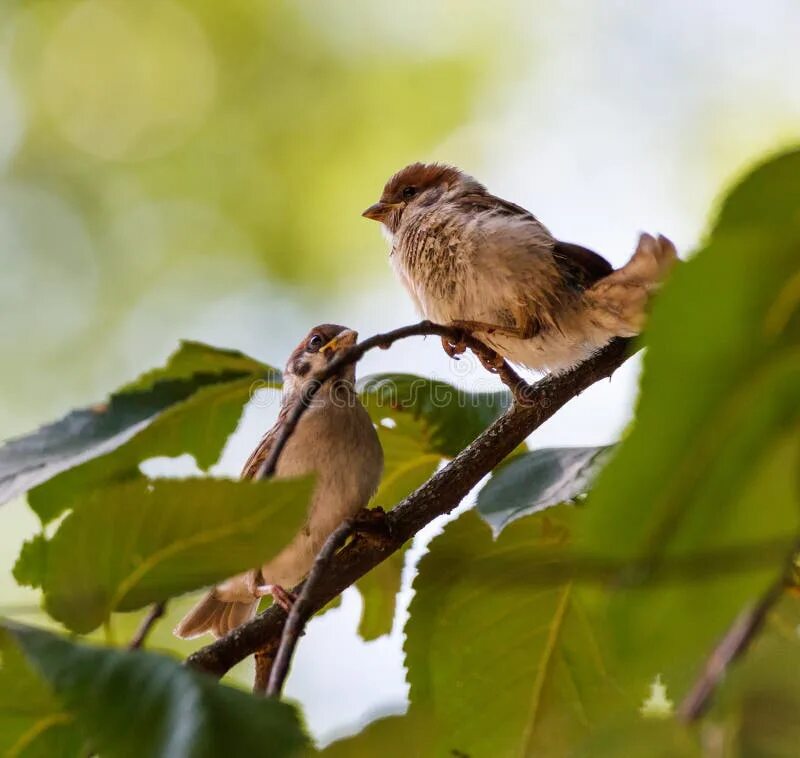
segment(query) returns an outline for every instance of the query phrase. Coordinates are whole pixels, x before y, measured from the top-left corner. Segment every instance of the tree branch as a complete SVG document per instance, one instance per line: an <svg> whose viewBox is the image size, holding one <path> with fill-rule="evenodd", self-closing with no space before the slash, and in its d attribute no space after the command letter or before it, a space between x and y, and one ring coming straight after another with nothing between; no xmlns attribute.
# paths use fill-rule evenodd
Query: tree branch
<svg viewBox="0 0 800 758"><path fill-rule="evenodd" d="M265 695L266 693L279 641L275 640L270 644L256 651L254 655L255 673L253 689L253 693L257 695Z"/></svg>
<svg viewBox="0 0 800 758"><path fill-rule="evenodd" d="M742 611L708 658L700 675L690 691L681 703L677 711L678 718L685 723L694 722L704 714L710 703L712 697L729 666L745 652L762 628L771 610L782 596L787 587L793 585L795 559L800 545L795 545L792 549L782 575L770 585L758 602Z"/></svg>
<svg viewBox="0 0 800 758"><path fill-rule="evenodd" d="M569 400L600 379L609 377L627 358L631 340L616 339L592 358L566 373L547 377L528 388L524 405L517 403L428 481L387 514L388 533L379 539L354 540L334 556L327 569L308 590L308 603L314 613L394 552L429 522L455 508L476 484L544 422ZM198 650L188 658L187 665L221 677L235 664L280 638L286 613L277 606L271 606L264 613L235 629L224 637ZM293 591L303 592L302 582ZM407 329L422 329L424 323Z"/></svg>
<svg viewBox="0 0 800 758"><path fill-rule="evenodd" d="M128 645L129 650L133 650L141 648L155 623L164 615L166 608L166 602L162 601L153 604Z"/></svg>
<svg viewBox="0 0 800 758"><path fill-rule="evenodd" d="M282 631L280 644L274 659L266 692L268 696L279 697L288 672L293 653L306 624L315 610L310 598L333 556L353 531L353 519L347 519L330 534L320 550L297 598L292 607Z"/></svg>
<svg viewBox="0 0 800 758"><path fill-rule="evenodd" d="M346 349L334 358L330 363L310 381L305 384L303 390L286 418L284 424L271 449L254 478L259 479L269 478L274 472L281 453L300 419L323 384L336 375L343 366L357 362L369 351L376 348L386 349L395 342L409 337L436 335L464 344L479 356L490 361L498 358L497 354L477 339L458 328L439 325L429 321L422 321L416 324L399 328L388 332L376 335ZM530 386L503 360L501 364L495 371L519 404L528 404Z"/></svg>

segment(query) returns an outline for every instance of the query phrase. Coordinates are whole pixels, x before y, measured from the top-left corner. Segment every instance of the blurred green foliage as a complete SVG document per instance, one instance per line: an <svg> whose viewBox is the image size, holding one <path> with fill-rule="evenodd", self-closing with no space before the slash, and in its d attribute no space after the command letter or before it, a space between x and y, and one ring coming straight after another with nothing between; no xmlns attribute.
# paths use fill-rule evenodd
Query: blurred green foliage
<svg viewBox="0 0 800 758"><path fill-rule="evenodd" d="M38 0L0 4L0 266L0 351L16 359L0 378L0 439L63 408L64 397L82 397L132 351L146 348L129 340L164 319L193 323L258 282L277 290L291 286L299 299L352 291L385 270L384 246L375 228L359 217L393 169L427 154L466 117L481 86L484 44L462 42L434 51L423 46L410 58L407 44L396 39L393 18L367 10L346 16L308 2L232 0L223 4L212 0ZM60 397L47 390L56 375L62 386ZM131 335L130 319L141 319Z"/></svg>
<svg viewBox="0 0 800 758"><path fill-rule="evenodd" d="M379 189L375 181L416 151L427 149L465 116L479 63L446 56L412 62L388 48L370 51L341 49L296 3L248 1L179 3L174 0L83 0L79 2L31 3L20 14L11 50L12 68L31 117L24 144L14 160L12 178L50 189L80 215L101 253L97 258L102 295L109 310L124 308L159 267L185 256L255 256L273 275L321 287L352 272L343 263L374 246L374 229L358 221L358 212L373 198L361 188ZM359 265L369 265L377 256L364 256ZM114 282L120 270L126 274L125 282Z"/></svg>
<svg viewBox="0 0 800 758"><path fill-rule="evenodd" d="M719 702L712 718L690 726L664 714L661 719L644 718L640 707L656 677L666 686L666 698L680 704L705 670L713 670L715 648L739 618L786 573L800 526L800 304L800 151L794 150L758 166L727 197L708 241L692 260L681 265L653 307L637 418L580 508L561 506L523 517L506 526L495 540L475 513L465 513L444 528L420 562L407 624L405 649L410 689L409 730L422 735L418 755L725 755L794 756L797 752L797 672L800 661L799 600L795 586L771 614L764 634L745 647L744 660L731 663L715 680ZM382 721L330 750L333 755L364 755L403 726L396 717ZM529 496L538 461L534 453L515 458L516 476L508 477L509 464L498 471L511 503ZM573 471L582 487L580 467Z"/></svg>
<svg viewBox="0 0 800 758"><path fill-rule="evenodd" d="M222 686L162 655L106 649L75 643L40 630L10 624L0 627L0 654L8 666L0 671L0 705L11 705L0 711L0 747L9 747L5 755L49 758L98 754L118 758L138 758L142 756L182 756L194 758L259 755L266 745L271 757L296 755L308 742L295 708L272 699L256 698L228 686ZM173 720L179 714L183 726L177 729Z"/></svg>

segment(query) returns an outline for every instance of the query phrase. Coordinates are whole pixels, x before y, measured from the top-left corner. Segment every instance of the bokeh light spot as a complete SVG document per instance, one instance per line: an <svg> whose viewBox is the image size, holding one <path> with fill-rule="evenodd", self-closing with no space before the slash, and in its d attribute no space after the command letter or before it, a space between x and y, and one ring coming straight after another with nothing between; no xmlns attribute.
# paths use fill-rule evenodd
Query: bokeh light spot
<svg viewBox="0 0 800 758"><path fill-rule="evenodd" d="M160 155L181 144L203 120L214 99L216 80L215 58L204 32L193 16L172 0L137 0L136 4L117 0L85 0L74 7L55 28L45 52L41 74L42 97L47 111L61 135L75 146L100 158L118 160L137 160Z"/></svg>
<svg viewBox="0 0 800 758"><path fill-rule="evenodd" d="M57 349L78 336L89 326L93 317L98 283L94 249L81 218L58 196L31 185L0 184L0 269L4 272L0 282L0 350L14 350L17 358L29 351L46 352ZM58 256L45 257L40 252L57 248Z"/></svg>
<svg viewBox="0 0 800 758"><path fill-rule="evenodd" d="M0 171L4 168L15 153L24 133L25 125L25 119L20 100L5 70L0 67Z"/></svg>

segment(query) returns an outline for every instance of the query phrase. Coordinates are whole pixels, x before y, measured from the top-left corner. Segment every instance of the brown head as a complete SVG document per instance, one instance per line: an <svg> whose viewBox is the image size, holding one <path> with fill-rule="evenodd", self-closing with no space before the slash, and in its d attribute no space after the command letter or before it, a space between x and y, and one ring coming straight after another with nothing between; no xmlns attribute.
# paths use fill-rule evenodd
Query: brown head
<svg viewBox="0 0 800 758"><path fill-rule="evenodd" d="M285 389L290 392L302 383L305 378L313 376L324 368L339 354L347 348L355 344L358 336L357 332L341 325L331 324L321 324L310 330L306 336L290 355L285 368ZM355 382L355 364L350 364L342 368L335 378Z"/></svg>
<svg viewBox="0 0 800 758"><path fill-rule="evenodd" d="M461 188L465 191L485 191L484 187L471 177L454 167L436 163L431 164L413 163L392 176L385 186L379 202L371 206L362 213L364 217L381 222L393 233L399 228L404 211L408 208L432 204L446 192Z"/></svg>

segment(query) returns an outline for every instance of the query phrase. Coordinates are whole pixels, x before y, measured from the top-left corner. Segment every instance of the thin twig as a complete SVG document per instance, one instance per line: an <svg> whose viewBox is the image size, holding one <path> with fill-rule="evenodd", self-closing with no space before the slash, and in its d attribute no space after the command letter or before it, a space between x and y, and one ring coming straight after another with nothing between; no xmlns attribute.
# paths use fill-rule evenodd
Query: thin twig
<svg viewBox="0 0 800 758"><path fill-rule="evenodd" d="M780 577L770 585L758 602L742 611L708 658L699 677L678 708L677 715L680 720L686 723L694 722L702 716L708 707L712 697L729 666L747 650L754 639L761 630L771 610L792 583L795 559L800 545L794 545L784 571Z"/></svg>
<svg viewBox="0 0 800 758"><path fill-rule="evenodd" d="M335 530L324 543L305 582L295 588L294 593L302 604L295 603L296 613L304 614L299 622L288 614L282 630L280 639L272 638L267 645L256 651L254 655L255 672L253 693L257 695L267 695L273 669L277 658L281 658L281 665L284 669L282 676L285 678L294 648L314 610L307 607L308 599L314 585L319 579L336 550L351 532L375 543L390 537L390 529L385 512L382 507L376 506L368 509L364 508L339 527L346 532L344 539ZM298 623L300 628L292 641L287 636ZM276 685L278 697L282 688L282 682ZM284 650L288 644L290 648L288 653L279 651Z"/></svg>
<svg viewBox="0 0 800 758"><path fill-rule="evenodd" d="M527 404L515 404L450 462L387 514L389 532L385 538L376 540L353 540L334 556L327 570L309 591L309 601L314 611L321 609L348 587L400 548L423 527L435 518L454 509L475 485L535 430L568 401L599 380L610 376L628 357L631 341L618 339L587 361L565 373L545 378L530 387ZM263 613L235 629L224 637L198 650L188 658L187 665L219 677L240 661L281 637L285 616L281 609L272 606ZM293 590L302 593L302 584Z"/></svg>
<svg viewBox="0 0 800 758"><path fill-rule="evenodd" d="M416 324L403 327L381 334L375 335L346 349L338 355L321 371L305 384L293 407L287 415L284 423L270 451L256 474L255 479L265 479L271 477L274 472L281 453L301 418L324 383L336 375L342 367L357 362L370 350L377 348L387 348L395 342L408 337L436 335L448 338L464 344L480 356L489 359L497 357L496 353L477 339L457 328L439 325L429 321L423 321ZM504 361L496 370L497 375L509 389L517 402L521 404L530 403L529 385Z"/></svg>
<svg viewBox="0 0 800 758"><path fill-rule="evenodd" d="M258 695L265 695L266 693L276 652L276 644L272 644L255 652L254 656L255 672L253 688L253 694Z"/></svg>
<svg viewBox="0 0 800 758"><path fill-rule="evenodd" d="M330 534L316 557L310 572L302 588L289 613L283 628L279 647L273 662L266 692L268 696L279 697L288 672L291 659L298 641L308 621L315 609L310 599L315 586L320 580L334 555L353 531L353 521L349 519L341 524Z"/></svg>
<svg viewBox="0 0 800 758"><path fill-rule="evenodd" d="M154 625L164 615L166 608L166 602L162 601L153 604L128 645L129 649L133 650L141 648Z"/></svg>
<svg viewBox="0 0 800 758"><path fill-rule="evenodd" d="M785 590L783 580L773 584L757 604L744 610L737 618L708 658L701 674L678 708L677 715L679 719L687 723L695 721L702 716L709 704L711 697L730 664L745 651L762 626L769 612Z"/></svg>

